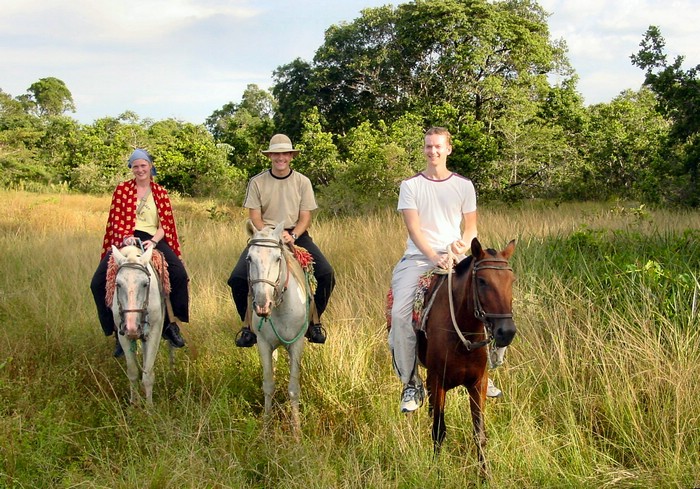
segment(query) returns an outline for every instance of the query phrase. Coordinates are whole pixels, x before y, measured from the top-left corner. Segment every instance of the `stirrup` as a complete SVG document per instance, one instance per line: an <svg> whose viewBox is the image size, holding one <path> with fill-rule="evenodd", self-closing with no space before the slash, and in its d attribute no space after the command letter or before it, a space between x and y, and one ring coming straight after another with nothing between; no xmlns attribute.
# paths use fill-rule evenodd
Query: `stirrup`
<svg viewBox="0 0 700 489"><path fill-rule="evenodd" d="M314 343L321 344L325 343L326 339L326 332L324 328L321 323L316 324L311 324L308 329L306 335L310 343Z"/></svg>
<svg viewBox="0 0 700 489"><path fill-rule="evenodd" d="M257 343L257 337L248 326L243 326L238 333L236 337L235 344L239 347L251 347Z"/></svg>

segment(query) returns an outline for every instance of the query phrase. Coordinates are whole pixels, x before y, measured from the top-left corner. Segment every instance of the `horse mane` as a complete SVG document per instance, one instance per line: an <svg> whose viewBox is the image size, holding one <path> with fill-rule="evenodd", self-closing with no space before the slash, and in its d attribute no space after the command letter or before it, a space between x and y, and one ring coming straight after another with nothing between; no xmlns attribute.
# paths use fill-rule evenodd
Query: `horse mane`
<svg viewBox="0 0 700 489"><path fill-rule="evenodd" d="M470 266L473 261L473 255L469 255L466 257L455 266L455 272L458 277L460 277L467 272Z"/></svg>

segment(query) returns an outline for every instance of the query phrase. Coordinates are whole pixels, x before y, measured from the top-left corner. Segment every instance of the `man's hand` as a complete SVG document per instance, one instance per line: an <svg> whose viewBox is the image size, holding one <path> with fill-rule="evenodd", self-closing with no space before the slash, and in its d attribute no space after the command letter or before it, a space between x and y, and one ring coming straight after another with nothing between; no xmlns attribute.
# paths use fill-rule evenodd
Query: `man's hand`
<svg viewBox="0 0 700 489"><path fill-rule="evenodd" d="M453 254L458 255L463 255L467 254L470 246L461 239L459 239L450 244L450 248Z"/></svg>

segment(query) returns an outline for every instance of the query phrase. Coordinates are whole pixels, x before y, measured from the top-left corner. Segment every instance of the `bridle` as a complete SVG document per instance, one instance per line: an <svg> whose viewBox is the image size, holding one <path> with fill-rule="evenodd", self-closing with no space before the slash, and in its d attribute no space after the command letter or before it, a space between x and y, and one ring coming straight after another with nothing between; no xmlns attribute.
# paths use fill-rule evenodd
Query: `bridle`
<svg viewBox="0 0 700 489"><path fill-rule="evenodd" d="M287 265L282 243L278 240L270 238L256 238L249 241L249 247L256 246L270 248L278 248L281 252L279 271L276 281L271 281L263 278L251 279L248 271L249 294L253 296L252 288L254 284L263 283L273 286L274 292L273 298L274 302L274 307L278 307L282 303L285 291L287 290L289 282L290 270ZM288 346L296 342L305 334L309 318L310 301L306 300L306 311L304 320L299 331L293 339L287 340L282 337L275 326L271 318L261 318L258 327L259 331L262 327L263 322L269 322L271 329L279 341ZM282 285L282 276L285 275L285 281ZM307 289L310 288L307 280Z"/></svg>
<svg viewBox="0 0 700 489"><path fill-rule="evenodd" d="M478 271L486 269L501 270L507 270L512 271L512 267L508 264L508 260L501 258L484 258L473 263L471 273L474 314L475 318L484 324L486 339L478 342L472 342L465 338L458 325L455 316L452 283L452 276L454 273L454 269L448 270L448 293L451 318L453 327L458 336L469 352L487 345L493 340L493 319L512 319L512 313L491 313L484 311L479 296L479 291L477 283L477 275ZM482 265L485 263L494 263L492 262L506 264L504 265Z"/></svg>
<svg viewBox="0 0 700 489"><path fill-rule="evenodd" d="M117 293L117 300L119 308L119 314L121 319L119 327L120 334L123 335L126 327L125 318L125 313L139 313L140 315L139 325L141 326L141 333L143 334L149 324L148 317L148 309L150 290L151 278L151 274L147 266L137 263L127 262L122 264L118 267L117 274L124 268L128 268L136 270L146 274L147 278L147 282L146 295L142 307L133 309L124 309L120 300L120 295Z"/></svg>
<svg viewBox="0 0 700 489"><path fill-rule="evenodd" d="M283 299L283 294L286 290L289 278L289 271L286 266L284 257L282 253L280 263L279 272L276 281L272 281L265 278L250 279L250 273L248 273L248 281L250 294L253 295L252 292L253 285L260 283L264 283L273 287L274 291L274 295L273 296L275 307L279 305ZM255 246L269 248L278 248L282 252L282 245L279 240L268 238L258 238L249 240L249 247ZM281 283L283 274L286 276L284 285ZM287 271L283 273L283 267Z"/></svg>

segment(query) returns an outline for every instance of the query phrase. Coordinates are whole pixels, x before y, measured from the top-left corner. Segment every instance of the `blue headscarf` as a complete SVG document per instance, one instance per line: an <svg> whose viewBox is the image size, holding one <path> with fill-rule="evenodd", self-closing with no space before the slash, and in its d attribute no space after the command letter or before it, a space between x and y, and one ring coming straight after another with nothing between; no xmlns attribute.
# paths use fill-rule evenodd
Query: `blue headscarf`
<svg viewBox="0 0 700 489"><path fill-rule="evenodd" d="M153 165L153 161L151 156L146 150L142 149L135 149L131 155L128 160L128 167L131 168L134 161L139 159L143 159L147 161L152 165L151 173L154 177L157 173L155 166Z"/></svg>

